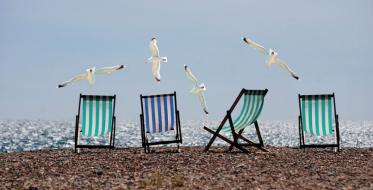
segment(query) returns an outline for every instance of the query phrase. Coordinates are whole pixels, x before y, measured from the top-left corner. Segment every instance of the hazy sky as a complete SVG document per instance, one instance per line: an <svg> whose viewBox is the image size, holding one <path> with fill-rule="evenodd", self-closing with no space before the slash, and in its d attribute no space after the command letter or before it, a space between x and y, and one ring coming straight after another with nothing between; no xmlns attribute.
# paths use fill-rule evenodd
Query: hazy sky
<svg viewBox="0 0 373 190"><path fill-rule="evenodd" d="M336 93L336 107L341 119L373 120L373 65L372 61L373 49L373 0L347 1L326 1L322 0L304 1L295 0L287 1L220 1L216 0L162 1L115 1L24 1L2 0L0 4L0 119L74 119L77 113L79 93L117 95L116 117L120 120L138 120L140 111L139 94L166 93L176 91L182 120L198 120L203 118L203 112L196 97L188 93L192 86L183 72L183 65L188 64L200 81L205 83L208 90L205 95L210 112L209 119L220 119L243 87L250 89L269 89L261 118L267 120L296 120L299 113L297 94ZM59 89L55 88L57 84L92 66L100 67L119 64L128 65L126 70L109 75L96 77L96 85L91 87L85 82ZM275 65L268 70L265 66L265 58L242 42L242 36L246 36L269 48L274 48L285 62L300 76L301 80L297 81L281 70ZM149 57L148 42L153 36L157 37L161 56L168 56L169 62L162 64L161 70L162 80L161 84L157 84L152 77L150 65L143 63Z"/></svg>

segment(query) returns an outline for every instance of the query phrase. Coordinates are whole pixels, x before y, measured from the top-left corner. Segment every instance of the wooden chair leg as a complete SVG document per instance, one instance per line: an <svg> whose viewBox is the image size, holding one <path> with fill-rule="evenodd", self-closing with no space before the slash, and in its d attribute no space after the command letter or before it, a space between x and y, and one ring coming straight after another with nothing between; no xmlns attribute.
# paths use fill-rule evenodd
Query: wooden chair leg
<svg viewBox="0 0 373 190"><path fill-rule="evenodd" d="M213 134L213 136L210 140L208 144L206 146L204 150L205 152L208 151L212 144L215 140L217 136L218 132L219 131L221 130L218 130L215 132L211 130L205 126L204 125L204 129L208 131Z"/></svg>
<svg viewBox="0 0 373 190"><path fill-rule="evenodd" d="M213 134L213 136L210 140L208 144L206 146L204 150L205 152L208 151L208 150L214 141L216 139L217 135L220 131L224 125L227 119L228 119L228 115L226 115L222 121L219 127L216 131L213 131L205 126L204 125L204 129Z"/></svg>
<svg viewBox="0 0 373 190"><path fill-rule="evenodd" d="M255 126L257 135L259 140L260 146L262 146L263 148L264 145L261 135L257 121L255 121L254 125L255 123Z"/></svg>
<svg viewBox="0 0 373 190"><path fill-rule="evenodd" d="M232 141L225 137L221 135L216 132L215 132L210 129L206 127L205 130L206 130L211 133L215 135L224 141L230 144L231 145L232 145L245 153L246 153L250 152L244 148L240 145L238 144L234 144L236 143Z"/></svg>
<svg viewBox="0 0 373 190"><path fill-rule="evenodd" d="M147 153L149 152L148 148L149 150L148 140L146 136L145 137L144 142L145 140L144 148L144 152Z"/></svg>
<svg viewBox="0 0 373 190"><path fill-rule="evenodd" d="M259 144L253 142L246 138L241 135L238 136L238 137L248 143L251 144L261 150L265 152L268 152L268 150L264 149L263 146L262 146Z"/></svg>
<svg viewBox="0 0 373 190"><path fill-rule="evenodd" d="M228 150L229 151L231 151L232 150L234 146L232 145L231 144ZM242 129L237 133L240 135L243 133L244 129Z"/></svg>

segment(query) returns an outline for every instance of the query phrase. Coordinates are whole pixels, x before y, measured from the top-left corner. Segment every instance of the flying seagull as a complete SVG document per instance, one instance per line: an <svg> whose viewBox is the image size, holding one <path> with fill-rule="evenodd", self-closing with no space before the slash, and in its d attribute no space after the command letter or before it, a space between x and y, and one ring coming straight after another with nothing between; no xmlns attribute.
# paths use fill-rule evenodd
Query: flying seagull
<svg viewBox="0 0 373 190"><path fill-rule="evenodd" d="M147 63L151 63L152 65L152 73L154 77L157 82L160 82L161 77L160 72L160 63L163 62L167 62L167 57L160 57L159 54L159 50L157 45L157 41L156 38L152 38L149 44L149 48L151 53L151 57L149 58L148 59Z"/></svg>
<svg viewBox="0 0 373 190"><path fill-rule="evenodd" d="M185 68L186 75L191 82L192 82L193 86L192 90L189 92L198 96L199 100L204 112L207 114L208 114L208 110L205 99L204 94L205 91L207 90L204 84L205 83L203 83L199 85L198 82L197 78L194 76L190 68L186 65L184 65L184 70Z"/></svg>
<svg viewBox="0 0 373 190"><path fill-rule="evenodd" d="M252 40L248 38L244 37L243 40L248 45L262 54L268 56L267 65L269 67L274 63L278 65L285 71L288 73L294 78L298 80L299 80L299 78L294 71L291 70L288 65L285 64L282 60L278 58L278 53L273 50L274 49L269 49L269 51L268 51L262 46Z"/></svg>
<svg viewBox="0 0 373 190"><path fill-rule="evenodd" d="M71 80L66 81L61 84L57 86L57 88L61 88L84 80L87 80L90 85L93 85L94 83L94 76L97 75L104 74L108 74L122 69L126 67L127 66L122 65L118 65L116 66L108 67L104 67L96 70L96 68L94 67L87 69L86 68L86 73L77 75L70 79Z"/></svg>

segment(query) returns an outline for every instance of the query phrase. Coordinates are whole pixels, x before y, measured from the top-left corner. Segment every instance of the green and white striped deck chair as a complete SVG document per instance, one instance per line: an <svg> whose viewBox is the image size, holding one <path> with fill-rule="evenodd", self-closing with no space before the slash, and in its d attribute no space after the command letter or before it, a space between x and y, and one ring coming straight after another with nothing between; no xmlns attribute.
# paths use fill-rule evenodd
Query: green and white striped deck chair
<svg viewBox="0 0 373 190"><path fill-rule="evenodd" d="M334 92L333 94L317 95L298 95L299 102L300 116L298 117L299 121L300 148L317 148L332 147L336 147L340 150L340 143L339 128L338 115L336 114L335 97ZM310 144L305 144L305 133L307 133L311 136L322 137L334 136L334 143Z"/></svg>
<svg viewBox="0 0 373 190"><path fill-rule="evenodd" d="M79 104L78 115L76 116L75 143L75 153L77 150L77 148L114 148L115 130L116 122L116 118L114 114L115 108L116 96L107 96L85 95L80 94L79 100ZM87 140L90 139L97 139L99 138L104 139L103 145L100 141L100 144L88 144L90 143L81 144L81 141L83 138Z"/></svg>
<svg viewBox="0 0 373 190"><path fill-rule="evenodd" d="M204 129L213 134L213 136L205 148L205 152L209 149L216 137L219 137L226 142L230 144L229 150L232 150L233 146L237 148L244 152L249 152L243 146L254 146L264 151L267 151L262 147L264 147L257 120L262 110L264 103L264 98L268 90L252 90L242 89L238 96L231 107L227 112L225 116L219 126L215 128L208 128L204 125ZM244 129L253 124L255 125L256 131L258 137L259 143L255 143L242 136ZM239 102L243 96L243 101L242 108L240 112L237 117L233 121L232 114L236 106ZM232 134L233 140L230 140L226 137L220 134L220 132L231 132ZM238 141L239 139L244 141L246 143L240 144ZM228 121L228 125L225 125L227 122Z"/></svg>

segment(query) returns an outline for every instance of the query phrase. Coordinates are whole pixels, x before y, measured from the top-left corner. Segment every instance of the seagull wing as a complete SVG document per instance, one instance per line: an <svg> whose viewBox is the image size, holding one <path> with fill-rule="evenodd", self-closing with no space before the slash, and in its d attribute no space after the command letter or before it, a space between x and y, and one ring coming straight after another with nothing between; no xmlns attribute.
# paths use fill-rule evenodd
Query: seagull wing
<svg viewBox="0 0 373 190"><path fill-rule="evenodd" d="M248 38L244 37L243 40L243 41L251 47L255 49L259 52L265 55L268 55L268 51L262 46L252 40Z"/></svg>
<svg viewBox="0 0 373 190"><path fill-rule="evenodd" d="M126 66L122 65L118 65L116 66L108 67L104 67L96 70L95 73L96 74L108 74L122 69Z"/></svg>
<svg viewBox="0 0 373 190"><path fill-rule="evenodd" d="M58 88L61 88L71 84L73 84L77 82L79 82L83 80L87 80L87 74L82 74L78 75L74 77L69 80L62 83L63 84L58 85Z"/></svg>
<svg viewBox="0 0 373 190"><path fill-rule="evenodd" d="M205 99L203 92L199 92L201 93L198 93L198 96L199 100L204 112L207 114L208 114L208 110Z"/></svg>
<svg viewBox="0 0 373 190"><path fill-rule="evenodd" d="M160 72L160 61L158 60L153 60L152 63L152 71L153 75L158 83L159 81L160 83L160 77L161 79Z"/></svg>
<svg viewBox="0 0 373 190"><path fill-rule="evenodd" d="M292 71L288 65L284 63L281 59L277 58L276 58L274 62L275 63L279 65L283 70L290 74L291 74L292 77L298 80L299 80L299 78L294 71Z"/></svg>
<svg viewBox="0 0 373 190"><path fill-rule="evenodd" d="M149 47L151 54L152 57L159 57L159 50L157 45L155 41L152 40L151 42L150 40Z"/></svg>
<svg viewBox="0 0 373 190"><path fill-rule="evenodd" d="M186 75L191 82L192 82L194 86L198 86L198 80L193 74L190 68L186 65L184 65Z"/></svg>

